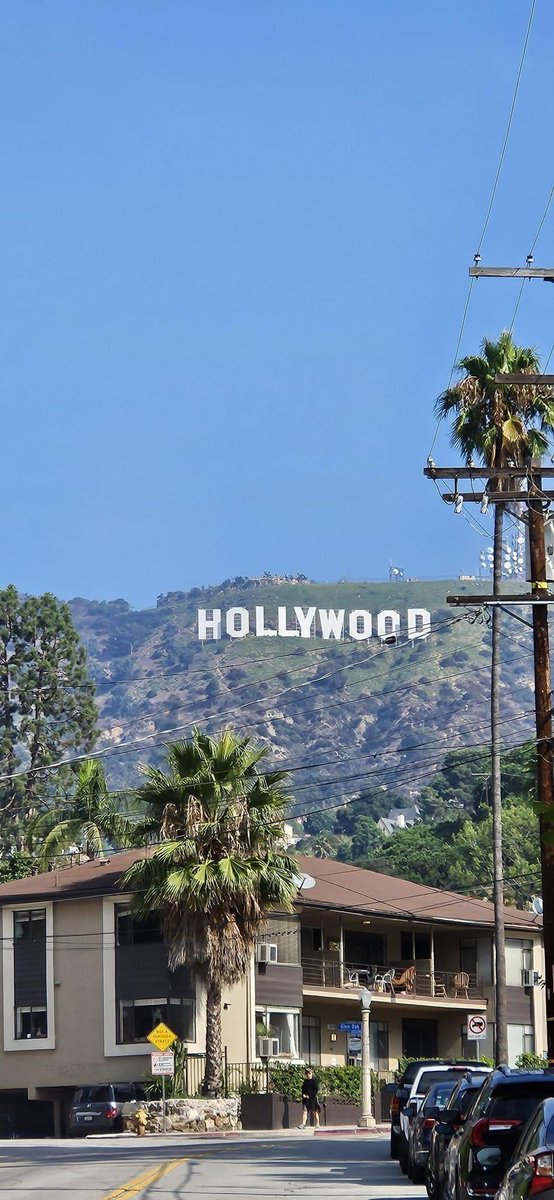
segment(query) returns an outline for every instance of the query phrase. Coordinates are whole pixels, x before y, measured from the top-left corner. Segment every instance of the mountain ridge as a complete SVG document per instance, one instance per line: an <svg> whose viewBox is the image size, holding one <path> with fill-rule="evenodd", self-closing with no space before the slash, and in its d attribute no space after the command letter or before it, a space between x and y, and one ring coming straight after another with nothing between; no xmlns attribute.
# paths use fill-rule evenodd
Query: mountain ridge
<svg viewBox="0 0 554 1200"><path fill-rule="evenodd" d="M307 771L297 787L299 809L315 802L336 803L344 787L386 786L407 795L439 767L446 752L458 746L487 743L490 648L488 625L446 605L447 593L487 592L491 584L478 580L316 583L303 576L265 576L254 581L240 576L217 585L161 595L155 607L135 611L125 600L91 601L79 597L69 602L75 623L88 652L90 670L96 682L101 732L99 748L107 750L107 772L115 787L138 782L137 762L162 762L164 741L187 735L196 724L214 732L228 723L268 745L268 762ZM533 728L533 685L531 639L525 630L514 632L506 620L502 699L502 716L506 745L523 740ZM371 612L374 627L378 612L397 612L401 621L395 644L387 646L379 636L362 640L296 636L290 618L294 608ZM198 610L238 610L237 626L254 628L254 607L263 608L266 636L228 637L223 624L221 639L200 641L198 637ZM427 609L432 617L428 638L406 637L408 609ZM289 611L286 637L273 634L278 607ZM318 763L337 763L334 773ZM126 743L144 738L131 752ZM309 772L306 765L315 759L318 764Z"/></svg>

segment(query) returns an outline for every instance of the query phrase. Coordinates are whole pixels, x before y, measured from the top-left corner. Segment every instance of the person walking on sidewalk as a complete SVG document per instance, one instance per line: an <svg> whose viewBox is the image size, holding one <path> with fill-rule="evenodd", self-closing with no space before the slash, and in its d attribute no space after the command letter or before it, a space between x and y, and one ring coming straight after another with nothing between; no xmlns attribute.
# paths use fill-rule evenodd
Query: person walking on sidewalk
<svg viewBox="0 0 554 1200"><path fill-rule="evenodd" d="M318 1079L315 1077L311 1068L307 1067L305 1070L305 1077L302 1084L302 1095L303 1115L301 1128L306 1127L309 1115L313 1113L313 1121L315 1128L319 1128L319 1122L320 1106L318 1098Z"/></svg>

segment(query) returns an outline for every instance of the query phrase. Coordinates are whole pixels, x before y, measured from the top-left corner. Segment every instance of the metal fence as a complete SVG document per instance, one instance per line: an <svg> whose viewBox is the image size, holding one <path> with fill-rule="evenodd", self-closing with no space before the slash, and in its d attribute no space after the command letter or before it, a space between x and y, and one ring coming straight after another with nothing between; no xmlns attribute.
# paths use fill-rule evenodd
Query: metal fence
<svg viewBox="0 0 554 1200"><path fill-rule="evenodd" d="M225 1053L221 1070L221 1093L226 1097L239 1094L244 1091L251 1092L264 1092L269 1090L272 1068L268 1062L240 1063L229 1063ZM184 1065L184 1095L191 1098L201 1096L204 1077L206 1060L204 1055L187 1055ZM394 1073L387 1071L374 1071L374 1086L380 1087L394 1078Z"/></svg>

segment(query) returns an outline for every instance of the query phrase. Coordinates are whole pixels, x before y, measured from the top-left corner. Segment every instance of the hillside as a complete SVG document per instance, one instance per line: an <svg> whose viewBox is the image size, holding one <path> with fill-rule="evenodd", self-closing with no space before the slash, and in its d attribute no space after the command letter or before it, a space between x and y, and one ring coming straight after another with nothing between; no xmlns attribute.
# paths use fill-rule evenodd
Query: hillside
<svg viewBox="0 0 554 1200"><path fill-rule="evenodd" d="M225 585L159 597L157 607L135 612L123 599L105 603L78 598L70 602L74 620L87 649L92 674L96 679L103 747L113 747L106 764L113 787L137 782L140 762L161 760L163 742L184 735L196 724L215 731L227 723L253 734L270 746L272 762L302 768L294 777L299 806L333 803L367 786L386 785L408 794L439 767L448 748L486 743L488 715L489 634L485 623L472 622L445 604L448 592L487 591L487 585L474 582L314 583L299 576L295 582L271 579L227 581ZM394 610L402 623L395 645L384 645L376 635L365 641L324 640L318 615L313 638L270 636L198 641L197 609L222 610L224 627L227 608L248 608L253 626L255 605L264 610L265 631L275 627L278 605L287 607L288 630L294 628L294 606L330 610L356 610L369 610L375 628L378 612ZM502 714L506 745L521 742L533 727L532 663L528 631L506 618ZM406 635L409 608L430 610L432 622L429 638L409 641ZM122 748L128 742L139 742L131 750Z"/></svg>

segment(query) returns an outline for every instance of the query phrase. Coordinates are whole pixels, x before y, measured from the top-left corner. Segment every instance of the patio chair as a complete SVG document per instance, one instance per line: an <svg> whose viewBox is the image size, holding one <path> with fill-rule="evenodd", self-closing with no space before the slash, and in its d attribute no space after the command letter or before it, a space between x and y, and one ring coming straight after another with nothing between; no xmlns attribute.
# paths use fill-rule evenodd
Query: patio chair
<svg viewBox="0 0 554 1200"><path fill-rule="evenodd" d="M393 982L395 971L393 970L374 975L373 984L374 990L379 993L393 992Z"/></svg>
<svg viewBox="0 0 554 1200"><path fill-rule="evenodd" d="M343 986L348 987L359 987L360 985L359 971L346 968L347 977L345 981Z"/></svg>
<svg viewBox="0 0 554 1200"><path fill-rule="evenodd" d="M391 992L394 996L399 990L408 994L414 992L415 988L415 984L416 968L414 964L406 968L398 977L394 972L390 984Z"/></svg>
<svg viewBox="0 0 554 1200"><path fill-rule="evenodd" d="M432 993L434 997L447 998L447 991L446 984L443 977L438 977L434 974L432 982Z"/></svg>
<svg viewBox="0 0 554 1200"><path fill-rule="evenodd" d="M457 998L458 994L463 994L466 999L468 999L469 975L466 971L462 971L455 974L453 978L454 998Z"/></svg>

